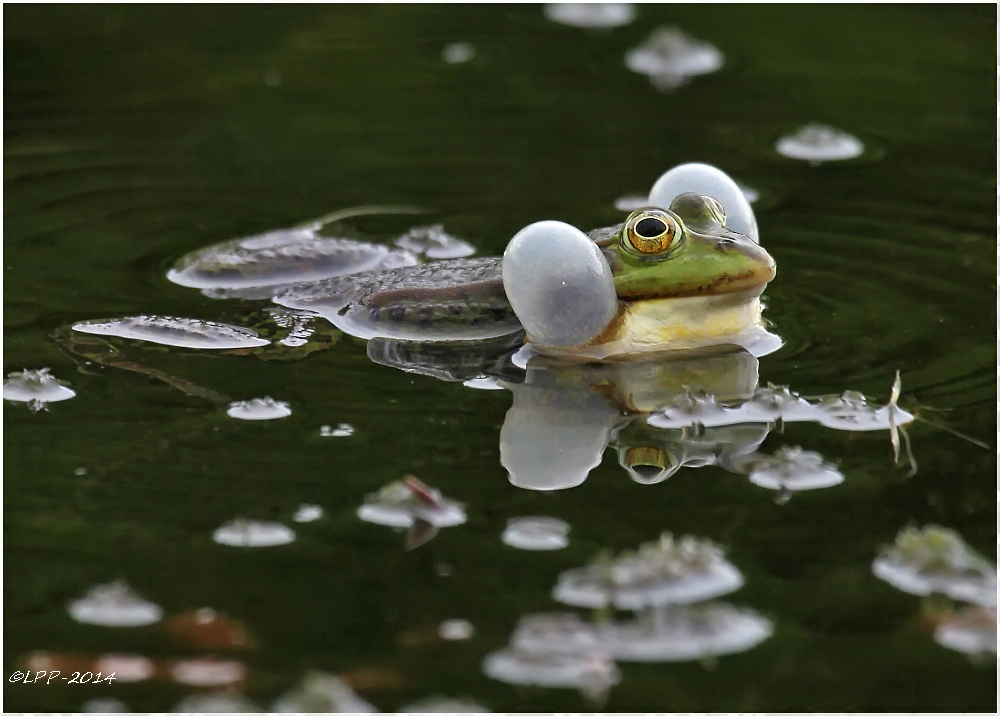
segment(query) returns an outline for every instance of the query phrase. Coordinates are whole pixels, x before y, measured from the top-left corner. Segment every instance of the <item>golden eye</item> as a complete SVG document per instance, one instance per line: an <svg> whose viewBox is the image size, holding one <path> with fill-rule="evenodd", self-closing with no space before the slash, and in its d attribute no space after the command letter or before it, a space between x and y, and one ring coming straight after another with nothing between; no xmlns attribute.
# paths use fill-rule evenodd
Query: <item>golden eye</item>
<svg viewBox="0 0 1000 716"><path fill-rule="evenodd" d="M625 231L625 237L632 248L643 254L652 254L661 252L670 248L677 234L678 226L676 220L666 212L655 210L646 210L632 216L626 224Z"/></svg>

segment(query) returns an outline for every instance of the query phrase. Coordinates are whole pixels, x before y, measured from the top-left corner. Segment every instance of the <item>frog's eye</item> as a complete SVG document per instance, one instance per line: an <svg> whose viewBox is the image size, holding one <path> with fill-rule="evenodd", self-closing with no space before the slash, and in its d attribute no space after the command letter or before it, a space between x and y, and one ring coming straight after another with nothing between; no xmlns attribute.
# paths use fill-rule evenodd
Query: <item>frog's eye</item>
<svg viewBox="0 0 1000 716"><path fill-rule="evenodd" d="M719 224L725 227L726 211L722 204L716 199L710 196L704 196L706 202L709 206Z"/></svg>
<svg viewBox="0 0 1000 716"><path fill-rule="evenodd" d="M671 247L679 231L677 220L668 213L658 210L643 210L632 215L626 223L623 237L632 249L643 254L653 254L663 252Z"/></svg>

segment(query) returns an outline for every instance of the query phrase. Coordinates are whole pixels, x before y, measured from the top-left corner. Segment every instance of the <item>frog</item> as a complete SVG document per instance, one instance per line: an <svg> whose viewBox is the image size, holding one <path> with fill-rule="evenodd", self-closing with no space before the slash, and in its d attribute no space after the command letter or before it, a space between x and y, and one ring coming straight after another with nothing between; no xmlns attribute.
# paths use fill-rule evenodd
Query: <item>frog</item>
<svg viewBox="0 0 1000 716"><path fill-rule="evenodd" d="M217 298L271 302L258 315L286 330L271 340L245 327L203 321L142 316L108 321L87 321L57 330L53 336L65 350L90 362L144 372L187 391L191 387L146 370L95 335L124 336L170 346L215 347L230 353L276 358L302 357L335 344L340 332L360 339L474 344L504 337L522 341L529 349L558 356L602 360L716 345L744 345L769 335L763 327L759 296L775 273L775 262L760 243L753 211L734 181L717 167L689 163L668 171L653 185L648 206L631 213L624 222L584 233L571 225L553 221L535 222L514 235L503 256L424 261L412 250L414 231L407 236L409 248L393 248L352 239L323 236L325 228L356 215L416 211L405 207L366 207L344 210L292 228L215 245L183 257L168 271L167 279ZM225 335L220 343L210 344L201 339L204 333ZM415 234L441 243L440 231Z"/></svg>

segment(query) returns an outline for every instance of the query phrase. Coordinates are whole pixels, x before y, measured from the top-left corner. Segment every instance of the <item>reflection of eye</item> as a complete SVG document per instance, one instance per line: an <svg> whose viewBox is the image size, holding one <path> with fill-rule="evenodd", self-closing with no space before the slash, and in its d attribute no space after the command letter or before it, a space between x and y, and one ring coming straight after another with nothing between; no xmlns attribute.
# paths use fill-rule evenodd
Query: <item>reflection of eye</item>
<svg viewBox="0 0 1000 716"><path fill-rule="evenodd" d="M657 210L644 210L633 215L626 224L625 231L625 236L629 244L637 251L644 254L650 254L662 252L670 247L674 240L678 227L675 219L665 212Z"/></svg>

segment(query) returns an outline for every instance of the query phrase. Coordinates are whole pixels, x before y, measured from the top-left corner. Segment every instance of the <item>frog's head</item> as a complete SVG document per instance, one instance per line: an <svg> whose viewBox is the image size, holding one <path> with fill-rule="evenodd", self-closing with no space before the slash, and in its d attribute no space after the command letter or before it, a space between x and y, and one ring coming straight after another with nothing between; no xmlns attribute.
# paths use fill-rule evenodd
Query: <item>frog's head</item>
<svg viewBox="0 0 1000 716"><path fill-rule="evenodd" d="M589 238L569 225L558 222L538 222L517 233L504 255L503 280L510 302L533 344L544 350L601 356L728 343L753 331L762 332L758 297L775 273L775 262L757 241L757 229L752 210L734 182L719 170L706 165L682 165L664 175L651 191L650 206L632 213L622 225L592 232Z"/></svg>
<svg viewBox="0 0 1000 716"><path fill-rule="evenodd" d="M756 289L758 294L775 275L775 262L763 248L748 237L726 228L724 207L712 197L686 192L673 200L669 209L645 208L632 213L616 234L601 242L613 274L615 293L622 301L718 295Z"/></svg>

